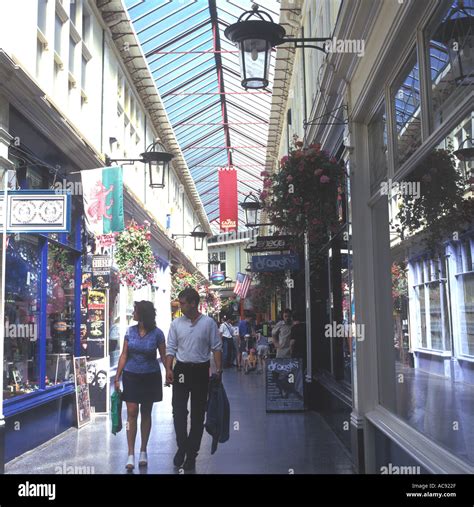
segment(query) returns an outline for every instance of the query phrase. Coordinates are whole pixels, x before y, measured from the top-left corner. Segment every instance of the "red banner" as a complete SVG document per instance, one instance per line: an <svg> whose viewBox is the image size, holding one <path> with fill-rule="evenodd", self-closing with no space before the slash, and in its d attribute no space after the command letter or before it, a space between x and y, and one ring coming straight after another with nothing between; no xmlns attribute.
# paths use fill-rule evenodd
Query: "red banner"
<svg viewBox="0 0 474 507"><path fill-rule="evenodd" d="M220 215L219 222L221 232L237 231L238 227L238 214L237 191L237 169L227 168L220 168L218 172L219 174L219 199Z"/></svg>

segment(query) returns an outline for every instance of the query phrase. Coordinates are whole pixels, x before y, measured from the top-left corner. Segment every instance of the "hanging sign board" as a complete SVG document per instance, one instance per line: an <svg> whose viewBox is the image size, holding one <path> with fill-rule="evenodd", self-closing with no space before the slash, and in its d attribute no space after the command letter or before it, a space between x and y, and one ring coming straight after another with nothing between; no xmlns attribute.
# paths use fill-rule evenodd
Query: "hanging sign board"
<svg viewBox="0 0 474 507"><path fill-rule="evenodd" d="M71 196L67 191L49 190L42 191L34 190L21 190L19 191L9 191L7 197L7 210L5 215L4 210L3 195L0 196L0 227L3 227L3 219L6 214L6 225L8 233L48 233L69 232L71 219Z"/></svg>
<svg viewBox="0 0 474 507"><path fill-rule="evenodd" d="M272 255L252 256L252 271L257 272L263 272L284 271L289 270L294 271L299 269L299 256L296 254L290 254L286 255Z"/></svg>
<svg viewBox="0 0 474 507"><path fill-rule="evenodd" d="M250 253L272 251L280 251L289 250L290 246L289 244L292 238L291 236L259 236L249 243L249 247L244 250Z"/></svg>

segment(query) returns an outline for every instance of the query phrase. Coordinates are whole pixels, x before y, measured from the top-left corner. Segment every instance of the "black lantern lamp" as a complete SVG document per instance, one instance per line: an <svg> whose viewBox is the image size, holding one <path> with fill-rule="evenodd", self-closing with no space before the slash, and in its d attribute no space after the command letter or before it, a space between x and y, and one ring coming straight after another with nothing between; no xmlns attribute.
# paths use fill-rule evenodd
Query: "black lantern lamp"
<svg viewBox="0 0 474 507"><path fill-rule="evenodd" d="M460 146L457 150L453 152L458 159L463 162L470 162L474 161L474 143L472 138L468 137L462 142ZM462 147L467 141L470 146Z"/></svg>
<svg viewBox="0 0 474 507"><path fill-rule="evenodd" d="M474 7L466 6L464 0L458 0L453 6L433 36L434 40L446 46L448 53L452 71L457 85L470 86L474 85Z"/></svg>
<svg viewBox="0 0 474 507"><path fill-rule="evenodd" d="M112 159L106 155L105 160L106 165L109 166L113 163L120 163L123 165L132 164L135 162L147 163L149 168L150 187L155 188L164 188L165 184L165 177L169 167L169 163L173 156L172 154L166 152L163 146L159 141L155 141L147 147L146 151L139 155L143 158L137 159Z"/></svg>
<svg viewBox="0 0 474 507"><path fill-rule="evenodd" d="M246 220L246 227L256 227L274 225L269 223L259 223L260 216L260 212L262 208L262 205L255 194L250 193L244 200L240 205L245 212Z"/></svg>
<svg viewBox="0 0 474 507"><path fill-rule="evenodd" d="M149 168L150 186L152 188L164 188L165 184L165 176L169 168L169 163L173 157L173 155L166 152L163 146L159 141L156 141L147 148L145 152L140 154L144 163L148 164Z"/></svg>
<svg viewBox="0 0 474 507"><path fill-rule="evenodd" d="M197 251L203 251L204 241L208 234L202 230L202 227L198 224L193 230L190 234L172 234L173 239L181 237L185 237L189 236L194 238L194 249Z"/></svg>
<svg viewBox="0 0 474 507"><path fill-rule="evenodd" d="M240 16L237 22L227 27L224 32L225 36L239 48L241 69L242 85L245 89L261 89L267 87L269 83L268 77L269 73L271 52L273 47L288 42L294 42L296 47L312 47L325 52L324 48L316 46L298 45L298 43L325 41L329 38L285 38L286 32L281 25L274 23L270 15L263 11L259 10L258 5L254 4L251 11L246 11Z"/></svg>

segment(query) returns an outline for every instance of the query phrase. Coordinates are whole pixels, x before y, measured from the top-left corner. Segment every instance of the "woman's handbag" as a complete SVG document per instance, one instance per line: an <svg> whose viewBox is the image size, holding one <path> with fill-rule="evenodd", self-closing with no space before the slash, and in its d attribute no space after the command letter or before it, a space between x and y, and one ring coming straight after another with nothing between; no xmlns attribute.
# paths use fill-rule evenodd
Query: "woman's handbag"
<svg viewBox="0 0 474 507"><path fill-rule="evenodd" d="M112 432L114 435L122 430L122 401L121 392L116 390L111 396L111 412L112 428Z"/></svg>

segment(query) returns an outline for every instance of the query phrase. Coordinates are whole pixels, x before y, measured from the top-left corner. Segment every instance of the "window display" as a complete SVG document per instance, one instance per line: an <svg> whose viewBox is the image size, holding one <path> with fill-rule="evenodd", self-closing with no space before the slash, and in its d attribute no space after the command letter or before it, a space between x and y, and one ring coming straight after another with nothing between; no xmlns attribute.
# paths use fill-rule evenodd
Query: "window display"
<svg viewBox="0 0 474 507"><path fill-rule="evenodd" d="M74 350L75 318L74 291L74 270L76 254L64 248L60 245L50 242L48 246L48 271L47 298L46 355L46 376L45 383L47 388L63 382L73 380L72 357Z"/></svg>
<svg viewBox="0 0 474 507"><path fill-rule="evenodd" d="M9 235L7 250L7 263L5 287L5 353L3 369L4 381L4 399L33 392L39 388L39 318L40 312L39 295L40 273L40 250L38 237L28 234Z"/></svg>

